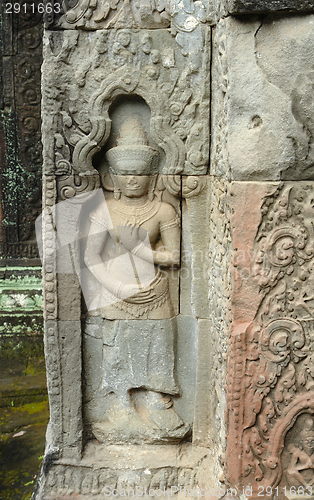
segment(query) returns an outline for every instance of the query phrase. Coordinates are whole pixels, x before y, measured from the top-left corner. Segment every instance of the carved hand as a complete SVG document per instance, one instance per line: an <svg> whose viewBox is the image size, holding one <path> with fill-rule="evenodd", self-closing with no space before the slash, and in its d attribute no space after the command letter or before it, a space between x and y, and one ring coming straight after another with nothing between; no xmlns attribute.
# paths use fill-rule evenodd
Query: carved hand
<svg viewBox="0 0 314 500"><path fill-rule="evenodd" d="M135 284L123 284L123 286L119 287L118 294L118 298L123 299L123 300L133 296L140 292L141 291L139 287Z"/></svg>
<svg viewBox="0 0 314 500"><path fill-rule="evenodd" d="M143 241L140 237L140 228L139 226L127 224L127 225L118 227L119 238L121 243L128 251L131 251Z"/></svg>

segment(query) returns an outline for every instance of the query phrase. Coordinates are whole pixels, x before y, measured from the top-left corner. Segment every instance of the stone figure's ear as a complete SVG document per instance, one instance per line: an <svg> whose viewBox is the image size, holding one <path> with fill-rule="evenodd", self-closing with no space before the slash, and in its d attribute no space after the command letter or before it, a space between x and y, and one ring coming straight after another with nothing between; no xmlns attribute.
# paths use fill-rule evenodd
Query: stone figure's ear
<svg viewBox="0 0 314 500"><path fill-rule="evenodd" d="M107 178L108 174L102 174L100 175L101 179L101 184L103 188L107 191L112 192L114 191L114 189L113 185L110 185L110 181L112 178L111 179L111 174L109 174L110 180ZM108 182L109 180L109 184Z"/></svg>
<svg viewBox="0 0 314 500"><path fill-rule="evenodd" d="M121 196L121 191L117 182L116 176L112 174L111 173L111 177L114 189L113 190L114 194L114 198L115 200L119 200Z"/></svg>
<svg viewBox="0 0 314 500"><path fill-rule="evenodd" d="M156 175L152 175L150 181L149 189L148 194L148 199L152 202L155 196L155 190L158 176Z"/></svg>

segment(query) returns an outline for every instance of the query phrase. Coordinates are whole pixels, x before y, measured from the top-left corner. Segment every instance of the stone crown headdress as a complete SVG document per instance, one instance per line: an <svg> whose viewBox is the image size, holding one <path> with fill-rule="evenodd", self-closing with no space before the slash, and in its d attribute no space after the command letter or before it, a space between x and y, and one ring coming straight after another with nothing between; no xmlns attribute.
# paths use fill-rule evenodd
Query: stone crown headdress
<svg viewBox="0 0 314 500"><path fill-rule="evenodd" d="M106 152L106 158L109 164L109 169L111 173L119 175L149 175L158 173L158 160L159 152L148 145L148 140L145 132L141 125L137 119L132 118L124 121L119 132L120 134L117 140L117 145Z"/></svg>
<svg viewBox="0 0 314 500"><path fill-rule="evenodd" d="M301 430L300 435L301 439L308 437L314 437L314 423L313 418L309 417L307 417L303 425L303 429Z"/></svg>

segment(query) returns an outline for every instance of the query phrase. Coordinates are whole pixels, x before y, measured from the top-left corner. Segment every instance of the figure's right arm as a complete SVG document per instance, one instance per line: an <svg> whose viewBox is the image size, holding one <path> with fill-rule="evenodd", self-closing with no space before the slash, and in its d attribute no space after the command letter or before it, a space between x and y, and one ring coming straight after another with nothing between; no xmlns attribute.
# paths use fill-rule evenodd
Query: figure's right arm
<svg viewBox="0 0 314 500"><path fill-rule="evenodd" d="M112 293L114 287L112 281L113 281L109 276L106 266L101 257L101 253L108 238L108 230L100 229L98 225L92 222L87 240L85 252L84 257L84 261L86 265L90 271L99 282L108 290Z"/></svg>
<svg viewBox="0 0 314 500"><path fill-rule="evenodd" d="M95 278L100 282L102 286L119 299L123 299L134 295L140 291L139 287L136 285L126 284L116 279L108 269L107 265L102 261L101 254L108 238L108 231L99 227L96 223L92 222L87 240L84 257L84 261L86 265Z"/></svg>

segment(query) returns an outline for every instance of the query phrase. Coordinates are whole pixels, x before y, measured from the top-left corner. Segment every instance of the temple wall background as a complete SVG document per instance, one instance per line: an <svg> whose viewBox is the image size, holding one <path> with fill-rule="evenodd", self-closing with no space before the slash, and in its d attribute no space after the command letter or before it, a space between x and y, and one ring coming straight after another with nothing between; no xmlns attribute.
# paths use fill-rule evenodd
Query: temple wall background
<svg viewBox="0 0 314 500"><path fill-rule="evenodd" d="M1 284L0 313L1 357L23 355L24 349L34 353L42 348L42 322L41 264L36 242L35 229L35 220L41 212L41 168L42 162L41 149L40 110L41 92L40 87L42 55L42 37L43 31L42 16L38 13L22 12L13 16L5 13L5 6L1 3L0 54L0 100L1 118L0 123L1 177L0 242Z"/></svg>

